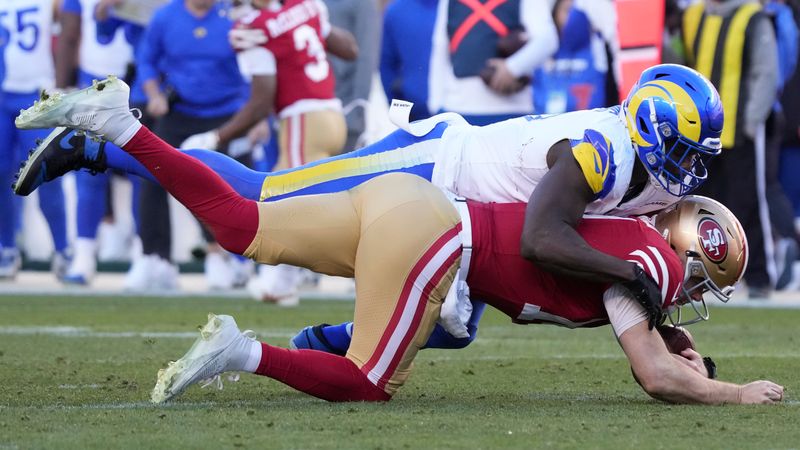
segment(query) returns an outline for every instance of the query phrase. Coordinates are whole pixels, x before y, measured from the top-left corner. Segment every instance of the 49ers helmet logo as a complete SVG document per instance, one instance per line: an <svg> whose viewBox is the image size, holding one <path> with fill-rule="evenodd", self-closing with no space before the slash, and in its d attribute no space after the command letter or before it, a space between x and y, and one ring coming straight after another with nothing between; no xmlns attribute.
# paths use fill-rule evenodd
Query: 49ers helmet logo
<svg viewBox="0 0 800 450"><path fill-rule="evenodd" d="M710 218L703 218L698 225L698 236L703 252L709 260L715 263L721 263L726 258L728 251L728 245L726 237L720 225L714 220Z"/></svg>

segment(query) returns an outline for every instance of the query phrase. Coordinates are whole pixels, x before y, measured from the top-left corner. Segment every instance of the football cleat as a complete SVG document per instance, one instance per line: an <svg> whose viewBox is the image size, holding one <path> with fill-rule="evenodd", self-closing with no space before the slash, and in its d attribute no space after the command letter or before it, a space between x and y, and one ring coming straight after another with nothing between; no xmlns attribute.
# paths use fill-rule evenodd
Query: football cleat
<svg viewBox="0 0 800 450"><path fill-rule="evenodd" d="M346 356L346 349L343 351L330 343L323 333L322 329L331 325L324 323L314 326L308 326L304 328L296 335L289 340L289 347L292 349L308 349L320 351L341 356Z"/></svg>
<svg viewBox="0 0 800 450"><path fill-rule="evenodd" d="M59 177L71 171L82 169L86 169L93 174L104 172L107 168L104 148L106 142L99 138L87 138L86 134L62 127L58 127L53 130L31 153L20 169L12 186L14 192L18 195L27 196L44 183Z"/></svg>
<svg viewBox="0 0 800 450"><path fill-rule="evenodd" d="M27 109L21 111L15 121L17 128L26 129L58 127L62 126L91 132L97 135L102 135L112 142L126 131L137 121L130 112L128 102L130 89L126 83L112 75L101 81L94 80L92 86L66 94L42 92L40 100Z"/></svg>
<svg viewBox="0 0 800 450"><path fill-rule="evenodd" d="M232 316L208 314L208 323L200 329L200 336L186 354L177 361L171 363L164 369L159 370L156 384L151 395L151 401L158 404L169 400L182 393L190 385L206 380L212 380L205 385L213 383L221 373L232 370L241 370L233 365L242 358L242 352L249 347L254 338L240 331Z"/></svg>

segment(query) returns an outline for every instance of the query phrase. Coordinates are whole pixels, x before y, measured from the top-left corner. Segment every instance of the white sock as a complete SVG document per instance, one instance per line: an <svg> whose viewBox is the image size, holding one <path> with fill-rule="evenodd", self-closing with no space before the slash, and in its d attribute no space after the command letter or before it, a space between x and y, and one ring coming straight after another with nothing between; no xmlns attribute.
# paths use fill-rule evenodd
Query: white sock
<svg viewBox="0 0 800 450"><path fill-rule="evenodd" d="M239 371L243 372L254 373L260 364L262 350L260 342L244 337L239 340L234 349L230 349L234 352L227 365L224 371Z"/></svg>
<svg viewBox="0 0 800 450"><path fill-rule="evenodd" d="M110 141L121 148L129 142L143 126L131 113L130 116L131 122L123 119L119 129L123 130L116 136L105 135Z"/></svg>
<svg viewBox="0 0 800 450"><path fill-rule="evenodd" d="M248 339L249 346L248 357L241 370L250 373L255 373L260 364L262 356L262 346L260 342L253 340Z"/></svg>

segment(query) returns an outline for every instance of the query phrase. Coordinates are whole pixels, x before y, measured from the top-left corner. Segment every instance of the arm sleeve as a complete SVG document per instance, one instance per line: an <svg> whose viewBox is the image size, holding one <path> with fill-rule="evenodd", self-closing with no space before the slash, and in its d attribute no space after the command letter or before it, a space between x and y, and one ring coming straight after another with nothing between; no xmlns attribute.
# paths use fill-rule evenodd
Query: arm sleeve
<svg viewBox="0 0 800 450"><path fill-rule="evenodd" d="M627 330L639 323L647 320L647 315L643 307L631 297L627 290L618 284L613 284L604 294L603 300L611 324L617 337L621 336Z"/></svg>
<svg viewBox="0 0 800 450"><path fill-rule="evenodd" d="M590 129L585 132L584 137L581 141L572 144L572 152L596 198L602 198L610 192L613 187L615 178L615 172L613 156L613 150L610 142L605 136L598 132Z"/></svg>
<svg viewBox="0 0 800 450"><path fill-rule="evenodd" d="M506 59L506 64L510 72L517 77L532 74L533 70L546 61L558 49L558 37L556 28L551 16L549 4L546 0L521 0L521 20L529 37L527 42L522 48Z"/></svg>

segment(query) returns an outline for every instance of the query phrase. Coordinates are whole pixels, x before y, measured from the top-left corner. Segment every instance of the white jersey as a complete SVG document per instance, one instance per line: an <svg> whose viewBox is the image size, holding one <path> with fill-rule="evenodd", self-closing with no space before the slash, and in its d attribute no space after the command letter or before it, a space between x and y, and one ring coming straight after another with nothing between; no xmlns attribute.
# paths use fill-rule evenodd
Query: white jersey
<svg viewBox="0 0 800 450"><path fill-rule="evenodd" d="M668 193L652 177L643 192L620 206L621 201L629 188L636 155L624 120L616 107L545 116L526 116L481 127L472 126L453 120L443 134L440 150L434 154L433 184L466 198L482 202L527 202L541 179L549 170L546 158L551 145L565 139L570 141L574 154L596 196L586 209L587 213L626 216L650 213L675 202L679 199Z"/></svg>
<svg viewBox="0 0 800 450"><path fill-rule="evenodd" d="M82 37L79 52L79 66L82 71L90 74L99 76L114 75L121 77L125 75L128 64L133 60L133 53L131 45L126 40L123 27L118 28L112 41L106 44L101 44L97 38L97 29L94 11L99 0L80 0L81 12L81 33Z"/></svg>
<svg viewBox="0 0 800 450"><path fill-rule="evenodd" d="M55 75L51 44L54 6L52 0L1 0L0 5L0 26L9 32L8 40L3 53L5 68L5 77L2 81L2 89L7 92L28 93L50 88L54 86Z"/></svg>

